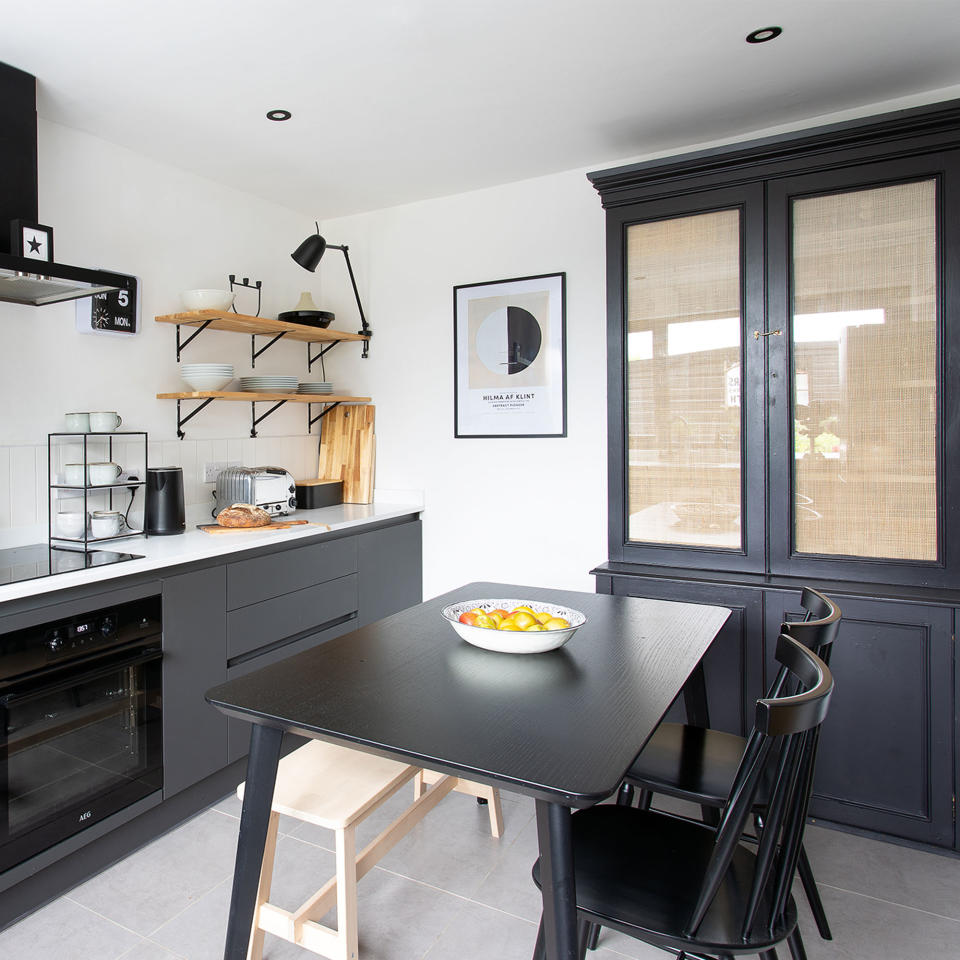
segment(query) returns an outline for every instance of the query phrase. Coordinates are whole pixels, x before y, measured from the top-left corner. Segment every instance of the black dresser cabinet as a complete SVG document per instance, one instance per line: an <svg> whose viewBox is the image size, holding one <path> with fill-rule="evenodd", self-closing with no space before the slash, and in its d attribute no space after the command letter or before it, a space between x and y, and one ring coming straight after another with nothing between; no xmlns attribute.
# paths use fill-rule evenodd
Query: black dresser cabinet
<svg viewBox="0 0 960 960"><path fill-rule="evenodd" d="M954 660L960 592L960 510L955 479L960 473L960 100L591 174L607 215L609 504L609 560L594 570L598 592L723 604L734 612L704 663L711 724L737 733L749 729L754 701L770 680L778 624L799 616L800 589L809 584L836 599L844 614L832 661L838 689L823 734L811 813L815 817L915 842L960 850L955 818L960 690Z"/></svg>

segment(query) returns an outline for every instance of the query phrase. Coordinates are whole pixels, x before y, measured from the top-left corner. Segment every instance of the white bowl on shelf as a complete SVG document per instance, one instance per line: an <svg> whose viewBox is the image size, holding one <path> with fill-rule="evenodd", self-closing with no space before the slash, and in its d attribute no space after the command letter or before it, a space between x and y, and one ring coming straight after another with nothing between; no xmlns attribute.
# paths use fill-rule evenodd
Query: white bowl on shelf
<svg viewBox="0 0 960 960"><path fill-rule="evenodd" d="M181 297L184 307L188 310L217 310L224 311L230 308L235 299L235 293L226 290L214 289L194 289L181 292Z"/></svg>
<svg viewBox="0 0 960 960"><path fill-rule="evenodd" d="M232 375L223 376L219 375L207 376L209 375L182 375L182 379L190 386L192 391L202 392L209 391L222 391L233 379Z"/></svg>
<svg viewBox="0 0 960 960"><path fill-rule="evenodd" d="M553 603L512 599L480 599L462 601L443 608L441 614L450 624L460 637L472 645L496 652L519 654L539 653L556 649L564 645L587 619L582 612ZM535 613L548 612L553 616L566 619L571 626L561 629L534 631L507 631L470 625L460 622L459 617L464 613L477 608L486 611L501 609L510 611L521 605L529 606Z"/></svg>

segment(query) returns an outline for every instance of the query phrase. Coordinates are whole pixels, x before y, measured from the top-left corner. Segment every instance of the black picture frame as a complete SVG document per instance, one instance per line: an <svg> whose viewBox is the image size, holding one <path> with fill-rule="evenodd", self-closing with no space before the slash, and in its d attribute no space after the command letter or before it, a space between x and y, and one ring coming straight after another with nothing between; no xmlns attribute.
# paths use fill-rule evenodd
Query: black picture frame
<svg viewBox="0 0 960 960"><path fill-rule="evenodd" d="M53 243L53 227L21 219L15 219L10 222L10 247L12 255L44 262L54 262Z"/></svg>
<svg viewBox="0 0 960 960"><path fill-rule="evenodd" d="M545 274L454 286L454 438L567 437L566 380L566 322L565 309L566 273Z"/></svg>

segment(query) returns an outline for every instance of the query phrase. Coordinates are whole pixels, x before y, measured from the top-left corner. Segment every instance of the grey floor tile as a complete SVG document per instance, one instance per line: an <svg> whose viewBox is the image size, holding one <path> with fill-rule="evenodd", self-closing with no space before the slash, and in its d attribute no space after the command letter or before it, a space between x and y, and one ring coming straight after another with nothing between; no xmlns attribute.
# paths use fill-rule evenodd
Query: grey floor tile
<svg viewBox="0 0 960 960"><path fill-rule="evenodd" d="M137 934L65 898L60 898L0 933L0 960L99 960L116 960L142 941Z"/></svg>
<svg viewBox="0 0 960 960"><path fill-rule="evenodd" d="M960 921L960 859L935 854L825 828L810 826L805 833L805 844L818 884L824 884L929 911Z"/></svg>
<svg viewBox="0 0 960 960"><path fill-rule="evenodd" d="M532 880L531 870L539 854L535 816L531 816L517 832L512 841L503 851L497 862L470 897L474 900L534 923L539 923L542 902L540 892Z"/></svg>
<svg viewBox="0 0 960 960"><path fill-rule="evenodd" d="M126 953L125 952L119 960L184 960L181 956L171 952L153 941L147 940L141 940L141 942Z"/></svg>
<svg viewBox="0 0 960 960"><path fill-rule="evenodd" d="M155 931L150 938L177 956L190 960L212 960L222 957L232 885L231 879L226 879L209 891L193 900L185 909Z"/></svg>
<svg viewBox="0 0 960 960"><path fill-rule="evenodd" d="M537 925L476 903L464 901L450 923L426 955L425 960L480 960L484 958L496 958L500 960L530 960L537 936Z"/></svg>
<svg viewBox="0 0 960 960"><path fill-rule="evenodd" d="M150 934L232 873L238 835L237 822L232 818L208 809L70 892L70 898L145 936Z"/></svg>
<svg viewBox="0 0 960 960"><path fill-rule="evenodd" d="M834 937L832 941L821 941L802 896L797 897L801 929L809 960L905 960L916 957L954 958L960 955L960 922L940 917L920 910L822 885L821 894Z"/></svg>

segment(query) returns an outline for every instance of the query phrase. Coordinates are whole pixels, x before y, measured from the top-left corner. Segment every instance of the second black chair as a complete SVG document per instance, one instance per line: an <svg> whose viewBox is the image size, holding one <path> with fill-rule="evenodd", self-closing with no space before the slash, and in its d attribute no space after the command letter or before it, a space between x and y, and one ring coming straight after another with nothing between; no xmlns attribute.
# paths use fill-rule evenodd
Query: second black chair
<svg viewBox="0 0 960 960"><path fill-rule="evenodd" d="M653 794L663 794L699 804L706 811L723 806L730 791L745 745L742 737L716 730L676 723L661 723L628 772L618 802L630 804L634 786L639 790L639 807L648 808ZM840 609L833 601L814 589L804 588L800 602L806 613L806 620L781 624L781 631L788 633L818 655L828 664L841 618ZM802 847L799 852L798 873L822 939L832 939L832 935L806 852ZM778 697L789 677L786 668L782 666L768 692L767 697ZM767 789L762 785L757 795L755 813L762 818L767 806ZM591 931L590 946L596 946L596 931ZM704 818L715 825L719 815Z"/></svg>

